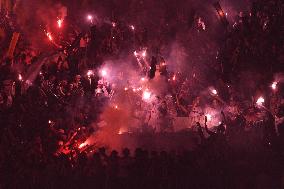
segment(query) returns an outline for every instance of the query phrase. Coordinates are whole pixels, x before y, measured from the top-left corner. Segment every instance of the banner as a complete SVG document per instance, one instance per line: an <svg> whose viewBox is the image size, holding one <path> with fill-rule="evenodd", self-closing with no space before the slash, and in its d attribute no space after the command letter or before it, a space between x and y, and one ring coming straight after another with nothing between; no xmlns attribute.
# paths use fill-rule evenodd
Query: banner
<svg viewBox="0 0 284 189"><path fill-rule="evenodd" d="M20 34L16 32L14 32L12 38L12 40L11 40L7 54L8 57L12 58L17 44Z"/></svg>

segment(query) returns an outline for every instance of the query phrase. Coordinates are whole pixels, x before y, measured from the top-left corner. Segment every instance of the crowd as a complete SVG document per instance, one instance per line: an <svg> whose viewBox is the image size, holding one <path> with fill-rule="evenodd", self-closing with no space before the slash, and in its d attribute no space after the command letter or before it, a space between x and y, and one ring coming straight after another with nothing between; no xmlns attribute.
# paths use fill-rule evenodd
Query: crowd
<svg viewBox="0 0 284 189"><path fill-rule="evenodd" d="M147 29L142 27L138 29L119 21L98 27L92 24L86 31L72 31L74 35L58 43L53 42L49 50L55 53L48 53L32 48L23 37L19 41L13 57L7 57L1 51L0 83L0 188L92 188L221 188L284 188L283 147L284 143L283 136L284 99L281 79L272 85L274 72L283 71L283 17L284 4L280 0L254 1L251 13L241 13L232 27L227 25L224 43L217 59L221 66L215 69L218 79L214 80L214 87L203 87L202 82L194 75L190 77L183 73L172 73L167 70L166 62L160 54L151 49L153 56L149 61L152 69L140 71L150 80L161 75L167 82L167 93L156 97L157 104L153 105L149 112L157 111L158 116L151 114L147 118L143 117L143 125L157 124L154 119L164 119L159 124L164 126L152 125L151 134L175 131L174 125L180 123L172 118L188 117L190 129L179 132L191 132L198 136L197 146L193 150L175 149L169 152L161 150L154 151L138 148L132 152L126 148L121 152L94 145L80 146L88 137L100 129L96 123L103 108L109 105L115 91L112 85L102 77L100 67L105 57L116 57L123 52L132 53L133 45L142 52L149 43ZM6 12L1 12L1 27L12 33L19 27L13 22L17 15L7 16ZM196 21L198 33L205 30L205 23L199 18L192 18ZM240 85L239 82L250 79L249 74L254 74L252 85ZM3 41L1 48L7 47L9 43ZM204 88L209 88L204 96ZM135 54L134 61L139 60Z"/></svg>

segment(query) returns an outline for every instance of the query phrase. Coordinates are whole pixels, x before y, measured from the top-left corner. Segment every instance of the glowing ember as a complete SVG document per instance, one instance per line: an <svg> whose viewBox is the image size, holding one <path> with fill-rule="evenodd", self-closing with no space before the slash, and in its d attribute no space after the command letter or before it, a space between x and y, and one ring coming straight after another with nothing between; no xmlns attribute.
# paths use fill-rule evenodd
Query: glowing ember
<svg viewBox="0 0 284 189"><path fill-rule="evenodd" d="M203 22L201 18L199 18L198 21L198 26L202 28L204 30L206 30L206 26L204 22Z"/></svg>
<svg viewBox="0 0 284 189"><path fill-rule="evenodd" d="M93 17L92 15L88 15L87 18L89 21L92 21Z"/></svg>
<svg viewBox="0 0 284 189"><path fill-rule="evenodd" d="M89 77L95 74L93 72L92 70L88 70L87 75Z"/></svg>
<svg viewBox="0 0 284 189"><path fill-rule="evenodd" d="M218 93L216 89L213 89L211 90L212 94L217 95Z"/></svg>
<svg viewBox="0 0 284 189"><path fill-rule="evenodd" d="M263 105L263 104L265 101L263 97L259 97L256 102L256 104L260 106Z"/></svg>
<svg viewBox="0 0 284 189"><path fill-rule="evenodd" d="M142 98L145 100L149 100L151 96L151 93L150 92L146 90L146 91L143 92L143 94Z"/></svg>
<svg viewBox="0 0 284 189"><path fill-rule="evenodd" d="M120 128L118 134L121 135L128 132L126 128Z"/></svg>
<svg viewBox="0 0 284 189"><path fill-rule="evenodd" d="M21 74L19 74L18 77L19 81L22 81L23 79Z"/></svg>
<svg viewBox="0 0 284 189"><path fill-rule="evenodd" d="M78 147L80 149L88 145L87 141L85 141L85 142L80 144Z"/></svg>
<svg viewBox="0 0 284 189"><path fill-rule="evenodd" d="M146 55L146 51L145 49L142 53L142 57L145 58L147 54Z"/></svg>
<svg viewBox="0 0 284 189"><path fill-rule="evenodd" d="M130 25L130 27L132 30L136 30L135 29L134 25Z"/></svg>
<svg viewBox="0 0 284 189"><path fill-rule="evenodd" d="M53 39L53 38L50 32L46 32L46 35L51 42Z"/></svg>
<svg viewBox="0 0 284 189"><path fill-rule="evenodd" d="M275 90L277 89L277 85L278 83L277 82L273 82L271 86L272 89Z"/></svg>
<svg viewBox="0 0 284 189"><path fill-rule="evenodd" d="M212 120L212 116L209 114L204 115L207 117L207 121L211 121Z"/></svg>
<svg viewBox="0 0 284 189"><path fill-rule="evenodd" d="M63 23L63 19L59 19L57 20L58 28L61 28Z"/></svg>

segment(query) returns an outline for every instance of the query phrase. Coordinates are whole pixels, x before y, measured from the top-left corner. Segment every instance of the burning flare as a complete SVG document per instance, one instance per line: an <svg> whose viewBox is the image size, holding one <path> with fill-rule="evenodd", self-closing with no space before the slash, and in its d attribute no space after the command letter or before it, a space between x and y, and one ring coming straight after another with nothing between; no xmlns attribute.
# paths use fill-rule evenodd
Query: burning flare
<svg viewBox="0 0 284 189"><path fill-rule="evenodd" d="M23 79L21 74L19 74L18 77L19 81L22 81Z"/></svg>
<svg viewBox="0 0 284 189"><path fill-rule="evenodd" d="M88 70L87 75L89 77L90 77L95 74L93 72L92 70Z"/></svg>
<svg viewBox="0 0 284 189"><path fill-rule="evenodd" d="M88 142L86 141L82 143L77 147L80 149L81 149L88 145Z"/></svg>
<svg viewBox="0 0 284 189"><path fill-rule="evenodd" d="M104 78L107 74L107 71L104 69L102 71L101 69L101 74Z"/></svg>
<svg viewBox="0 0 284 189"><path fill-rule="evenodd" d="M144 91L142 96L143 100L149 100L151 96L151 93L147 90Z"/></svg>
<svg viewBox="0 0 284 189"><path fill-rule="evenodd" d="M130 30L133 30L134 32L135 28L134 25L133 25L128 26L132 29Z"/></svg>
<svg viewBox="0 0 284 189"><path fill-rule="evenodd" d="M277 82L273 82L271 86L272 89L275 90L277 89L277 85L278 83Z"/></svg>
<svg viewBox="0 0 284 189"><path fill-rule="evenodd" d="M265 101L263 97L262 96L257 99L256 103L258 106L262 106Z"/></svg>
<svg viewBox="0 0 284 189"><path fill-rule="evenodd" d="M204 115L207 117L207 121L211 121L212 120L212 116L209 114Z"/></svg>
<svg viewBox="0 0 284 189"><path fill-rule="evenodd" d="M58 28L61 28L63 23L63 19L58 19L57 22Z"/></svg>
<svg viewBox="0 0 284 189"><path fill-rule="evenodd" d="M216 89L212 89L211 92L212 94L217 95L218 93Z"/></svg>
<svg viewBox="0 0 284 189"><path fill-rule="evenodd" d="M48 37L49 41L53 41L53 38L50 32L46 32L46 36Z"/></svg>

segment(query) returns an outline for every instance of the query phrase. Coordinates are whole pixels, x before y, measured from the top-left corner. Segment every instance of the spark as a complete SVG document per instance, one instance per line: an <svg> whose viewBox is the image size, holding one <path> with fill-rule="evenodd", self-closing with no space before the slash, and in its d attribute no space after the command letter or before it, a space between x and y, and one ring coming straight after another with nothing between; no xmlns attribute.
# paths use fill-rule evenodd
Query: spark
<svg viewBox="0 0 284 189"><path fill-rule="evenodd" d="M50 41L53 41L53 38L50 32L46 32L46 35Z"/></svg>
<svg viewBox="0 0 284 189"><path fill-rule="evenodd" d="M53 122L50 120L48 120L48 123L51 124Z"/></svg>
<svg viewBox="0 0 284 189"><path fill-rule="evenodd" d="M134 25L130 25L129 27L134 31L135 29Z"/></svg>
<svg viewBox="0 0 284 189"><path fill-rule="evenodd" d="M89 77L90 77L95 74L93 72L92 70L88 70L87 75Z"/></svg>
<svg viewBox="0 0 284 189"><path fill-rule="evenodd" d="M278 83L277 82L273 82L271 86L272 89L275 90L277 89L277 85Z"/></svg>
<svg viewBox="0 0 284 189"><path fill-rule="evenodd" d="M206 30L206 25L205 25L204 21L201 20L203 19L199 18L198 21L198 26L202 28L202 30L206 31L204 30Z"/></svg>
<svg viewBox="0 0 284 189"><path fill-rule="evenodd" d="M176 79L176 75L174 75L172 79L174 82Z"/></svg>
<svg viewBox="0 0 284 189"><path fill-rule="evenodd" d="M91 21L93 20L93 16L92 15L88 15L87 18L90 22Z"/></svg>
<svg viewBox="0 0 284 189"><path fill-rule="evenodd" d="M114 22L112 22L112 27L116 27L116 23Z"/></svg>
<svg viewBox="0 0 284 189"><path fill-rule="evenodd" d="M57 20L58 28L61 28L63 23L63 19L59 19Z"/></svg>
<svg viewBox="0 0 284 189"><path fill-rule="evenodd" d="M265 101L263 97L262 96L257 99L256 103L258 106L262 106Z"/></svg>
<svg viewBox="0 0 284 189"><path fill-rule="evenodd" d="M211 90L212 94L217 95L218 93L216 89L213 89Z"/></svg>
<svg viewBox="0 0 284 189"><path fill-rule="evenodd" d="M22 81L23 79L21 74L19 74L18 77L19 81Z"/></svg>
<svg viewBox="0 0 284 189"><path fill-rule="evenodd" d="M80 149L88 145L87 141L86 141L82 143L77 147Z"/></svg>
<svg viewBox="0 0 284 189"><path fill-rule="evenodd" d="M145 58L147 54L145 49L142 53L142 57Z"/></svg>

